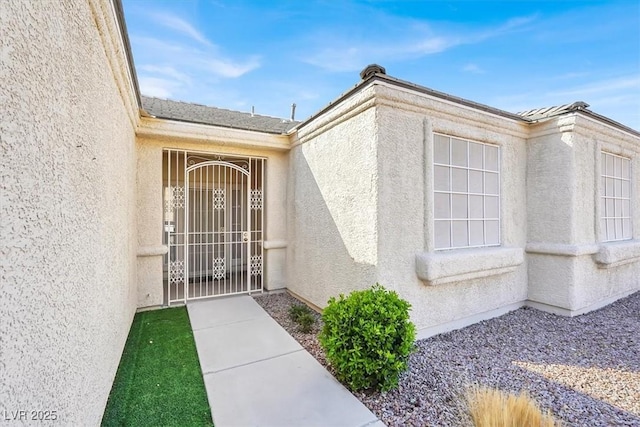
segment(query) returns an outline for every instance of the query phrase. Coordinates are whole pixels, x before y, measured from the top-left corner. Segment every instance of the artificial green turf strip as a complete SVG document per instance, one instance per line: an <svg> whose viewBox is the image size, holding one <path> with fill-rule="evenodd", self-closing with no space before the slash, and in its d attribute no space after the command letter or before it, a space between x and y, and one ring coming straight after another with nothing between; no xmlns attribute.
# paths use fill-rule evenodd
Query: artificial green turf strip
<svg viewBox="0 0 640 427"><path fill-rule="evenodd" d="M141 312L135 315L102 421L102 426L213 426L212 419L186 307Z"/></svg>

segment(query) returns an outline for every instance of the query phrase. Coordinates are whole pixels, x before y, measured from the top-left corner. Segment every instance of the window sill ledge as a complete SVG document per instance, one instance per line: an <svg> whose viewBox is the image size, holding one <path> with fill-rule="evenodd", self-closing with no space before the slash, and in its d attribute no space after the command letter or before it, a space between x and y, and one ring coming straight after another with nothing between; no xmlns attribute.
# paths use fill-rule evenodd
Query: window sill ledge
<svg viewBox="0 0 640 427"><path fill-rule="evenodd" d="M594 259L598 265L599 268L610 268L638 261L640 261L640 240L626 240L628 241L609 242L601 243L598 252L594 255Z"/></svg>
<svg viewBox="0 0 640 427"><path fill-rule="evenodd" d="M431 253L421 253L416 256L416 272L419 278L428 285L439 285L448 283L474 279L507 273L513 271L524 262L524 250L520 248L512 248L497 247L493 248L484 248L455 250Z"/></svg>

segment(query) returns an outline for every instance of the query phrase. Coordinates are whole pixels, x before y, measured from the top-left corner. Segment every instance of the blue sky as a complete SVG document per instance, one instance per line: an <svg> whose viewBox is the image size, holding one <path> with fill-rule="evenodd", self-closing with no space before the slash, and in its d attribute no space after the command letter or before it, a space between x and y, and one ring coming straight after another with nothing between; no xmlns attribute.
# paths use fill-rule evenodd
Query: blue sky
<svg viewBox="0 0 640 427"><path fill-rule="evenodd" d="M289 117L291 103L297 103L296 119L303 119L313 114L358 82L360 70L369 63L377 63L385 67L389 75L447 93L514 112L581 100L590 103L590 109L640 131L640 1L511 1L507 2L459 1L393 1L387 0L325 1L123 0L127 25L142 94L249 112L254 105L258 114Z"/></svg>

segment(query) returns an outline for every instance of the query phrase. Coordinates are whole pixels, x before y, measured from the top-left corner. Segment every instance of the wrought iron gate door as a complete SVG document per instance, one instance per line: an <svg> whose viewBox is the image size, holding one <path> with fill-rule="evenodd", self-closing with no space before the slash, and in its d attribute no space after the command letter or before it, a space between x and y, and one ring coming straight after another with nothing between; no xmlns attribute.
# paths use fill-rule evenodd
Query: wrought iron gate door
<svg viewBox="0 0 640 427"><path fill-rule="evenodd" d="M229 161L212 160L198 156L187 156L184 163L184 185L182 190L165 190L165 194L176 192L183 197L183 212L175 212L172 230L168 235L169 252L167 265L168 303L208 297L245 293L262 290L262 183L262 179L252 178L252 165L262 176L264 160Z"/></svg>

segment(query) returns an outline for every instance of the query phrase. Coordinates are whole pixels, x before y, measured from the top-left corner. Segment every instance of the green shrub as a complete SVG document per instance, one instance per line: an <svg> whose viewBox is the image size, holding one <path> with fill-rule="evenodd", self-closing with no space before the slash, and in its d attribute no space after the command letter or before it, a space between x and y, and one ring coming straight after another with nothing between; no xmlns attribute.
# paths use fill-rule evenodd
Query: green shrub
<svg viewBox="0 0 640 427"><path fill-rule="evenodd" d="M372 388L386 391L397 387L400 373L406 369L409 356L414 348L415 328L409 317L410 304L398 296L396 292L387 290L377 283L371 289L353 292L347 297L341 294L338 299L332 296L322 315L324 326L319 336L320 342L326 353L327 359L336 371L338 378L354 390L368 389Z"/></svg>
<svg viewBox="0 0 640 427"><path fill-rule="evenodd" d="M294 304L289 309L289 315L290 319L299 325L299 330L304 333L308 333L312 331L312 327L316 320L311 309L307 306L302 304Z"/></svg>
<svg viewBox="0 0 640 427"><path fill-rule="evenodd" d="M299 330L304 333L308 333L311 332L313 326L316 320L314 316L310 313L312 312L306 312L308 313L303 313L298 316L297 322L299 326Z"/></svg>
<svg viewBox="0 0 640 427"><path fill-rule="evenodd" d="M307 306L303 304L295 304L290 306L289 311L289 316L291 320L297 323L300 316L306 313L307 314L311 314L311 309Z"/></svg>

